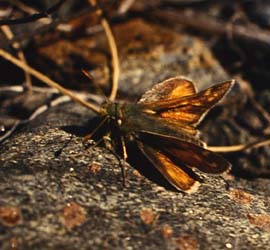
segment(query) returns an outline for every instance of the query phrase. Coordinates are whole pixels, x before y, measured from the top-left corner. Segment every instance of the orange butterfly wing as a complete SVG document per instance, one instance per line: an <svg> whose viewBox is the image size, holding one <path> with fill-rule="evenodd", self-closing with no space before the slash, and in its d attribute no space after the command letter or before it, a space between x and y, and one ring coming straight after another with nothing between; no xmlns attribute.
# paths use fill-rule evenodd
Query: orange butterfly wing
<svg viewBox="0 0 270 250"><path fill-rule="evenodd" d="M140 132L139 135L138 140L142 141L146 145L150 147L155 149L160 150L168 157L175 160L176 162L191 168L196 168L201 171L206 173L215 174L219 174L224 172L230 169L231 164L221 156L213 152L203 148L193 143L182 140L175 137L171 136L162 135L149 132Z"/></svg>
<svg viewBox="0 0 270 250"><path fill-rule="evenodd" d="M137 142L140 149L149 160L174 187L185 192L190 192L196 189L198 185L195 173L190 169L195 168L205 173L218 174L222 173L230 168L231 164L221 156L203 148L201 143L197 143L196 138L197 132L196 127L208 111L219 101L223 98L233 85L235 81L228 81L211 87L197 94L192 82L182 77L176 77L160 83L144 94L138 104L143 112L147 113L148 115L156 117L156 122L171 126L176 130L175 135L167 135L158 131L154 132L143 130L138 131ZM193 140L186 140L183 138L183 131L193 138ZM181 134L182 138L178 138L177 134Z"/></svg>
<svg viewBox="0 0 270 250"><path fill-rule="evenodd" d="M194 85L193 82L183 77L179 76L177 77L173 77L155 85L142 96L138 103L150 103L158 101L176 98L192 95L196 93L196 90Z"/></svg>
<svg viewBox="0 0 270 250"><path fill-rule="evenodd" d="M235 82L232 80L211 87L199 93L194 93L190 95L185 95L192 92L189 92L190 87L186 83L182 85L184 95L177 96L175 95L179 94L181 87L178 87L178 90L174 92L172 83L171 92L167 95L167 99L163 98L159 99L155 98L154 101L148 102L144 98L142 103L145 110L151 110L154 114L166 119L168 121L173 123L177 123L184 128L186 127L187 131L191 130L197 126L204 116L216 103L222 99L231 88ZM169 81L167 84L171 85ZM151 98L147 99L151 101Z"/></svg>
<svg viewBox="0 0 270 250"><path fill-rule="evenodd" d="M186 192L190 193L196 191L199 185L199 182L192 177L178 165L177 165L171 161L169 157L168 157L160 151L157 150L153 148L138 142L138 146L142 152L148 159L157 169L167 180L169 183L177 189Z"/></svg>

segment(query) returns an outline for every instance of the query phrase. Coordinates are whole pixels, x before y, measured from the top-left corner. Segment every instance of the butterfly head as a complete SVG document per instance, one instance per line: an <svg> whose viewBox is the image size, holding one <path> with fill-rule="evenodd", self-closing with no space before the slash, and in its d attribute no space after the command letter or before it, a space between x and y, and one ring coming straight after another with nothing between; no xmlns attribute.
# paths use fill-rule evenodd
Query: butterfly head
<svg viewBox="0 0 270 250"><path fill-rule="evenodd" d="M114 102L115 103L106 103L104 106L103 104L102 113L104 116L108 116L111 121L119 126L123 125L122 124L123 114L122 109L122 105L118 103Z"/></svg>

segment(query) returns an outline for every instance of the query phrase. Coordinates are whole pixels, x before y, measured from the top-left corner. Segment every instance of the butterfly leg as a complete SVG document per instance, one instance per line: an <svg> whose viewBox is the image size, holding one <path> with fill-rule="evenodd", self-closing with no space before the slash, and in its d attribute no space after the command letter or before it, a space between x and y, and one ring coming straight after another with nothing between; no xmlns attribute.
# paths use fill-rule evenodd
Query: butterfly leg
<svg viewBox="0 0 270 250"><path fill-rule="evenodd" d="M120 145L122 149L122 158L116 153L114 147L112 147L111 142L110 134L106 134L108 135L102 137L101 140L103 140L105 144L105 147L115 156L119 163L119 165L121 169L122 181L123 187L127 186L126 185L126 180L125 165L127 158L127 152L125 143L124 138L125 137L120 136Z"/></svg>
<svg viewBox="0 0 270 250"><path fill-rule="evenodd" d="M96 132L103 126L108 119L108 117L105 117L98 125L91 133L85 136L84 137L84 142L86 142L91 139Z"/></svg>
<svg viewBox="0 0 270 250"><path fill-rule="evenodd" d="M122 149L123 160L123 164L120 160L120 164L122 175L123 185L125 188L126 184L126 177L125 166L127 158L127 153L124 137L122 136L120 136L121 145Z"/></svg>

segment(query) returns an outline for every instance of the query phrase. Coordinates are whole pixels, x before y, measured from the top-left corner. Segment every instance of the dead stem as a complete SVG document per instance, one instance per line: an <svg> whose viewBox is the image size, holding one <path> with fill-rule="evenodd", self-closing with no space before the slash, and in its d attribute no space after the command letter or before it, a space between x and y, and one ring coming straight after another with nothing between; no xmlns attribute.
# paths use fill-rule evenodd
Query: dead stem
<svg viewBox="0 0 270 250"><path fill-rule="evenodd" d="M39 13L35 13L32 15L25 17L13 19L0 20L0 25L12 25L25 23L32 22L38 20L42 18L46 18L51 14L58 10L61 6L66 0L59 0L59 1L50 7L46 10L42 12Z"/></svg>
<svg viewBox="0 0 270 250"><path fill-rule="evenodd" d="M120 67L119 60L118 51L113 33L110 26L108 22L104 16L102 11L99 7L97 12L101 17L101 25L102 25L106 35L110 49L112 58L113 77L112 81L112 85L111 92L109 98L110 101L114 101L116 97L118 88L120 71ZM90 4L94 7L98 6L96 0L88 0Z"/></svg>
<svg viewBox="0 0 270 250"><path fill-rule="evenodd" d="M13 0L9 1L12 2L10 3L20 9L26 13L27 13L32 15L37 13L38 11L31 7L25 4L18 0Z"/></svg>
<svg viewBox="0 0 270 250"><path fill-rule="evenodd" d="M79 91L73 90L72 92L82 99L86 100L90 99L96 103L100 104L105 103L103 102L107 100L99 95L83 92L84 91ZM33 92L43 93L59 94L59 91L56 89L49 87L39 87L33 86L32 89ZM8 91L22 93L24 90L22 86L20 85L15 85L11 86L0 86L0 92ZM70 96L69 98L68 96L69 100L71 100Z"/></svg>
<svg viewBox="0 0 270 250"><path fill-rule="evenodd" d="M69 101L69 97L67 96L61 96L49 103L51 104L46 104L39 107L33 112L29 118L23 120L19 120L15 122L12 126L4 135L0 136L0 143L1 143L13 134L19 126L23 125L28 123L34 119L38 116L45 112L49 107L53 107L65 102ZM1 125L0 127L1 129Z"/></svg>
<svg viewBox="0 0 270 250"><path fill-rule="evenodd" d="M11 0L11 4L15 6L20 9L26 13L32 15L34 15L39 12L35 9L23 3L19 0ZM52 18L47 17L43 17L43 18L38 19L35 21L42 23L42 24L47 25L51 24L53 22ZM69 26L71 25L67 24L62 24L64 23L56 25L56 29L60 31L66 31L67 29L70 30Z"/></svg>
<svg viewBox="0 0 270 250"><path fill-rule="evenodd" d="M19 59L25 63L26 64L27 64L23 51L22 51L19 43L17 42L13 42L12 45L14 49L18 50L17 54ZM8 40L12 40L14 36L11 30L8 25L5 25L1 26L1 29L4 34L7 38ZM32 83L30 74L26 71L25 72L25 82L24 86L26 90L31 90L32 86Z"/></svg>
<svg viewBox="0 0 270 250"><path fill-rule="evenodd" d="M229 32L233 37L241 39L248 42L253 42L259 45L263 45L269 47L270 43L270 35L269 31L266 31L261 28L257 27L253 27L236 24L229 26L224 22L215 18L209 16L202 12L189 9L181 11L177 10L155 10L148 16L156 18L162 22L171 25L175 24L180 25L198 30L198 31L212 34L219 35L227 36Z"/></svg>
<svg viewBox="0 0 270 250"><path fill-rule="evenodd" d="M133 4L134 4L135 0L125 0L121 2L117 12L121 15L122 15L126 14Z"/></svg>
<svg viewBox="0 0 270 250"><path fill-rule="evenodd" d="M4 58L17 66L22 69L26 71L38 79L51 87L56 89L61 93L68 96L75 101L90 109L96 113L99 114L101 113L101 109L100 106L98 106L92 103L90 103L82 99L72 92L63 87L56 82L52 80L48 77L42 73L38 71L21 61L17 59L4 50L0 49L0 56Z"/></svg>
<svg viewBox="0 0 270 250"><path fill-rule="evenodd" d="M252 143L244 144L235 145L229 146L207 146L207 149L214 152L224 153L237 152L248 150L265 146L270 145L270 139L266 139L266 140L257 141Z"/></svg>

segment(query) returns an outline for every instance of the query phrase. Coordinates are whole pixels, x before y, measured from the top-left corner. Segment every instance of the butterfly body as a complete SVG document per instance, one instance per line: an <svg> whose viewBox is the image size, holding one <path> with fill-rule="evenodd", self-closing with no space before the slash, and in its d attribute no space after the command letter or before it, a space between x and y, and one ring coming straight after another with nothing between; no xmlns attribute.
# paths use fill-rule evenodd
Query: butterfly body
<svg viewBox="0 0 270 250"><path fill-rule="evenodd" d="M233 81L224 82L197 93L192 82L182 77L175 77L167 80L157 85L149 91L144 94L138 103L108 103L103 106L103 114L108 117L112 126L115 127L122 140L134 140L142 152L148 159L174 187L185 192L193 192L198 186L198 179L193 171L195 168L203 172L213 174L220 174L230 168L230 163L221 156L206 149L205 148L205 143L200 140L197 126L206 114L229 90L233 86Z"/></svg>
<svg viewBox="0 0 270 250"><path fill-rule="evenodd" d="M139 104L127 103L111 103L106 106L106 112L110 118L110 122L117 126L123 135L127 137L138 138L140 133L146 131L156 134L171 136L177 137L177 138L182 140L191 142L199 145L203 145L203 142L199 140L198 136L193 136L186 133L172 124L161 118L156 116L155 112L149 109L145 109L144 105Z"/></svg>

